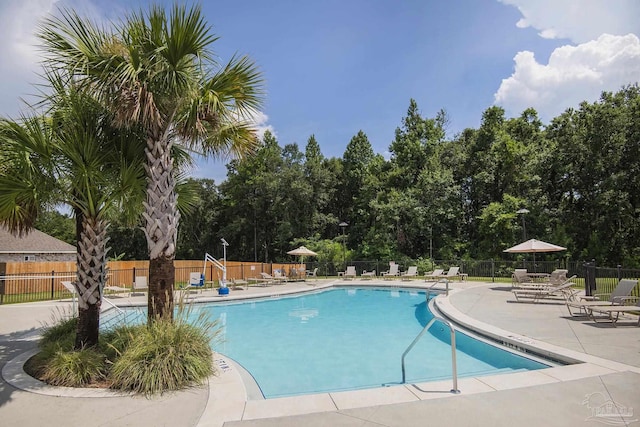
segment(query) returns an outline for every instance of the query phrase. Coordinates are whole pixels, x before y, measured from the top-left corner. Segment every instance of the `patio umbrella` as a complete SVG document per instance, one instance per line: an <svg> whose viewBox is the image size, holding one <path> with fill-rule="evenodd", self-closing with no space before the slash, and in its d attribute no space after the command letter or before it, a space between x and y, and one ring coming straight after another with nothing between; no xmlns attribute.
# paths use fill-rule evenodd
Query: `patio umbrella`
<svg viewBox="0 0 640 427"><path fill-rule="evenodd" d="M300 246L300 247L293 250L287 252L287 254L295 256L302 256L300 257L309 256L317 256L318 254L310 250L304 246Z"/></svg>
<svg viewBox="0 0 640 427"><path fill-rule="evenodd" d="M503 252L512 253L533 253L533 257L534 267L535 269L535 254L543 252L554 252L566 250L567 248L556 245L535 239L531 239L512 247L505 250Z"/></svg>
<svg viewBox="0 0 640 427"><path fill-rule="evenodd" d="M300 256L301 258L300 264L304 264L304 257L307 256L317 256L318 254L312 251L304 246L301 246L293 250L287 252L287 254L295 256Z"/></svg>
<svg viewBox="0 0 640 427"><path fill-rule="evenodd" d="M318 254L310 250L304 246L301 246L293 250L287 252L287 254L295 256L300 256L301 258L301 264L304 260L304 256L317 256Z"/></svg>

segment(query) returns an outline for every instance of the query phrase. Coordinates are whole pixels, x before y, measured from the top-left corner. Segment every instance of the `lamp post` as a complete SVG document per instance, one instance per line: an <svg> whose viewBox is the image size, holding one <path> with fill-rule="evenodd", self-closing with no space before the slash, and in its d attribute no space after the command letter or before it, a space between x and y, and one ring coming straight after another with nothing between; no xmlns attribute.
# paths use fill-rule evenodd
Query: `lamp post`
<svg viewBox="0 0 640 427"><path fill-rule="evenodd" d="M523 208L516 211L516 215L517 214L521 215L522 219L523 240L523 242L526 241L526 234L525 219L525 215L529 213L530 212L527 208ZM523 265L526 269L526 257L527 256L523 257ZM534 270L535 268L535 262L534 264Z"/></svg>
<svg viewBox="0 0 640 427"><path fill-rule="evenodd" d="M530 211L525 208L523 208L516 211L516 213L521 215L522 219L523 239L523 241L526 241L526 234L525 219L525 215L529 213Z"/></svg>
<svg viewBox="0 0 640 427"><path fill-rule="evenodd" d="M342 230L342 236L343 256L343 264L345 267L345 271L346 269L346 251L345 240L346 242L345 235L345 230L346 228L349 224L344 221L339 224Z"/></svg>
<svg viewBox="0 0 640 427"><path fill-rule="evenodd" d="M224 265L222 283L223 281L223 287L226 287L226 282L227 284L226 277L226 247L229 245L227 241L223 238L219 239L221 240L223 247L223 267Z"/></svg>

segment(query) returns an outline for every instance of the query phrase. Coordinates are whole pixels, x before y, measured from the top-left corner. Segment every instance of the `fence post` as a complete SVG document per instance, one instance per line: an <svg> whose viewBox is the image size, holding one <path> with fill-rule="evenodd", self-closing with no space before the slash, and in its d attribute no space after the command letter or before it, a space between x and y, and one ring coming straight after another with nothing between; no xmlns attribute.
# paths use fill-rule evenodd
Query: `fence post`
<svg viewBox="0 0 640 427"><path fill-rule="evenodd" d="M492 283L496 282L495 281L495 264L493 259L491 259L491 271Z"/></svg>
<svg viewBox="0 0 640 427"><path fill-rule="evenodd" d="M595 265L595 260L592 260L592 262L585 262L584 264L585 288L585 296L592 296L592 291L596 289Z"/></svg>
<svg viewBox="0 0 640 427"><path fill-rule="evenodd" d="M4 300L5 290L5 281L4 279L6 275L6 263L1 261L0 266L0 304L3 304Z"/></svg>
<svg viewBox="0 0 640 427"><path fill-rule="evenodd" d="M135 283L136 272L136 268L135 265L132 269L132 282L130 283Z"/></svg>
<svg viewBox="0 0 640 427"><path fill-rule="evenodd" d="M617 265L617 275L618 283L621 279L622 281L622 273L621 271L622 267L621 265Z"/></svg>
<svg viewBox="0 0 640 427"><path fill-rule="evenodd" d="M55 299L54 298L54 291L55 279L54 274L55 276L55 271L54 269L51 273L51 300Z"/></svg>

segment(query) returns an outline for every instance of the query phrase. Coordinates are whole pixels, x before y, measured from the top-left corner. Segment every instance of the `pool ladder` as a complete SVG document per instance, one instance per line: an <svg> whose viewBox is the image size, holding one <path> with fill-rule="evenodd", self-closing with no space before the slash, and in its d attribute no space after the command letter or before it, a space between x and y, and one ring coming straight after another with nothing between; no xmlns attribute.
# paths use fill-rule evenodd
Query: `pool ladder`
<svg viewBox="0 0 640 427"><path fill-rule="evenodd" d="M428 302L431 292L434 287L440 283L445 283L445 295L447 295L448 297L449 291L449 282L450 281L445 278L444 278L435 282L430 286L427 289L426 296L427 302Z"/></svg>
<svg viewBox="0 0 640 427"><path fill-rule="evenodd" d="M441 317L433 315L434 316L417 336L404 352L402 356L402 383L406 383L405 360L406 356L420 339L429 329L434 323L437 320L447 325L450 331L451 335L452 366L453 387L450 393L459 394L460 392L457 383L457 374L456 353L455 330L449 321Z"/></svg>

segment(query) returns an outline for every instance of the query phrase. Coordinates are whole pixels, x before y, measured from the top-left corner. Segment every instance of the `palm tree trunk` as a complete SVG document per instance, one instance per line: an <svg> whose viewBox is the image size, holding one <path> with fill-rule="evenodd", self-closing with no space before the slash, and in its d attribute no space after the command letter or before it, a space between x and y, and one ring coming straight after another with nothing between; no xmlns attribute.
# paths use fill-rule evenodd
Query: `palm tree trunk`
<svg viewBox="0 0 640 427"><path fill-rule="evenodd" d="M78 322L74 349L79 349L98 345L101 299L101 292L105 283L107 270L106 265L106 244L108 240L106 236L106 226L102 220L84 217L82 213L76 211L77 249L77 270L75 286L78 293Z"/></svg>
<svg viewBox="0 0 640 427"><path fill-rule="evenodd" d="M149 277L149 295L148 320L152 321L158 318L173 319L173 290L175 278L175 268L172 258L156 258L150 260Z"/></svg>
<svg viewBox="0 0 640 427"><path fill-rule="evenodd" d="M167 135L158 138L148 137L146 150L147 162L145 167L148 180L147 185L147 199L144 205L145 229L150 259L148 305L148 318L150 322L157 318L166 317L173 318L173 292L175 280L175 274L174 262L177 237L177 231L180 215L177 206L177 198L171 153L172 144Z"/></svg>

